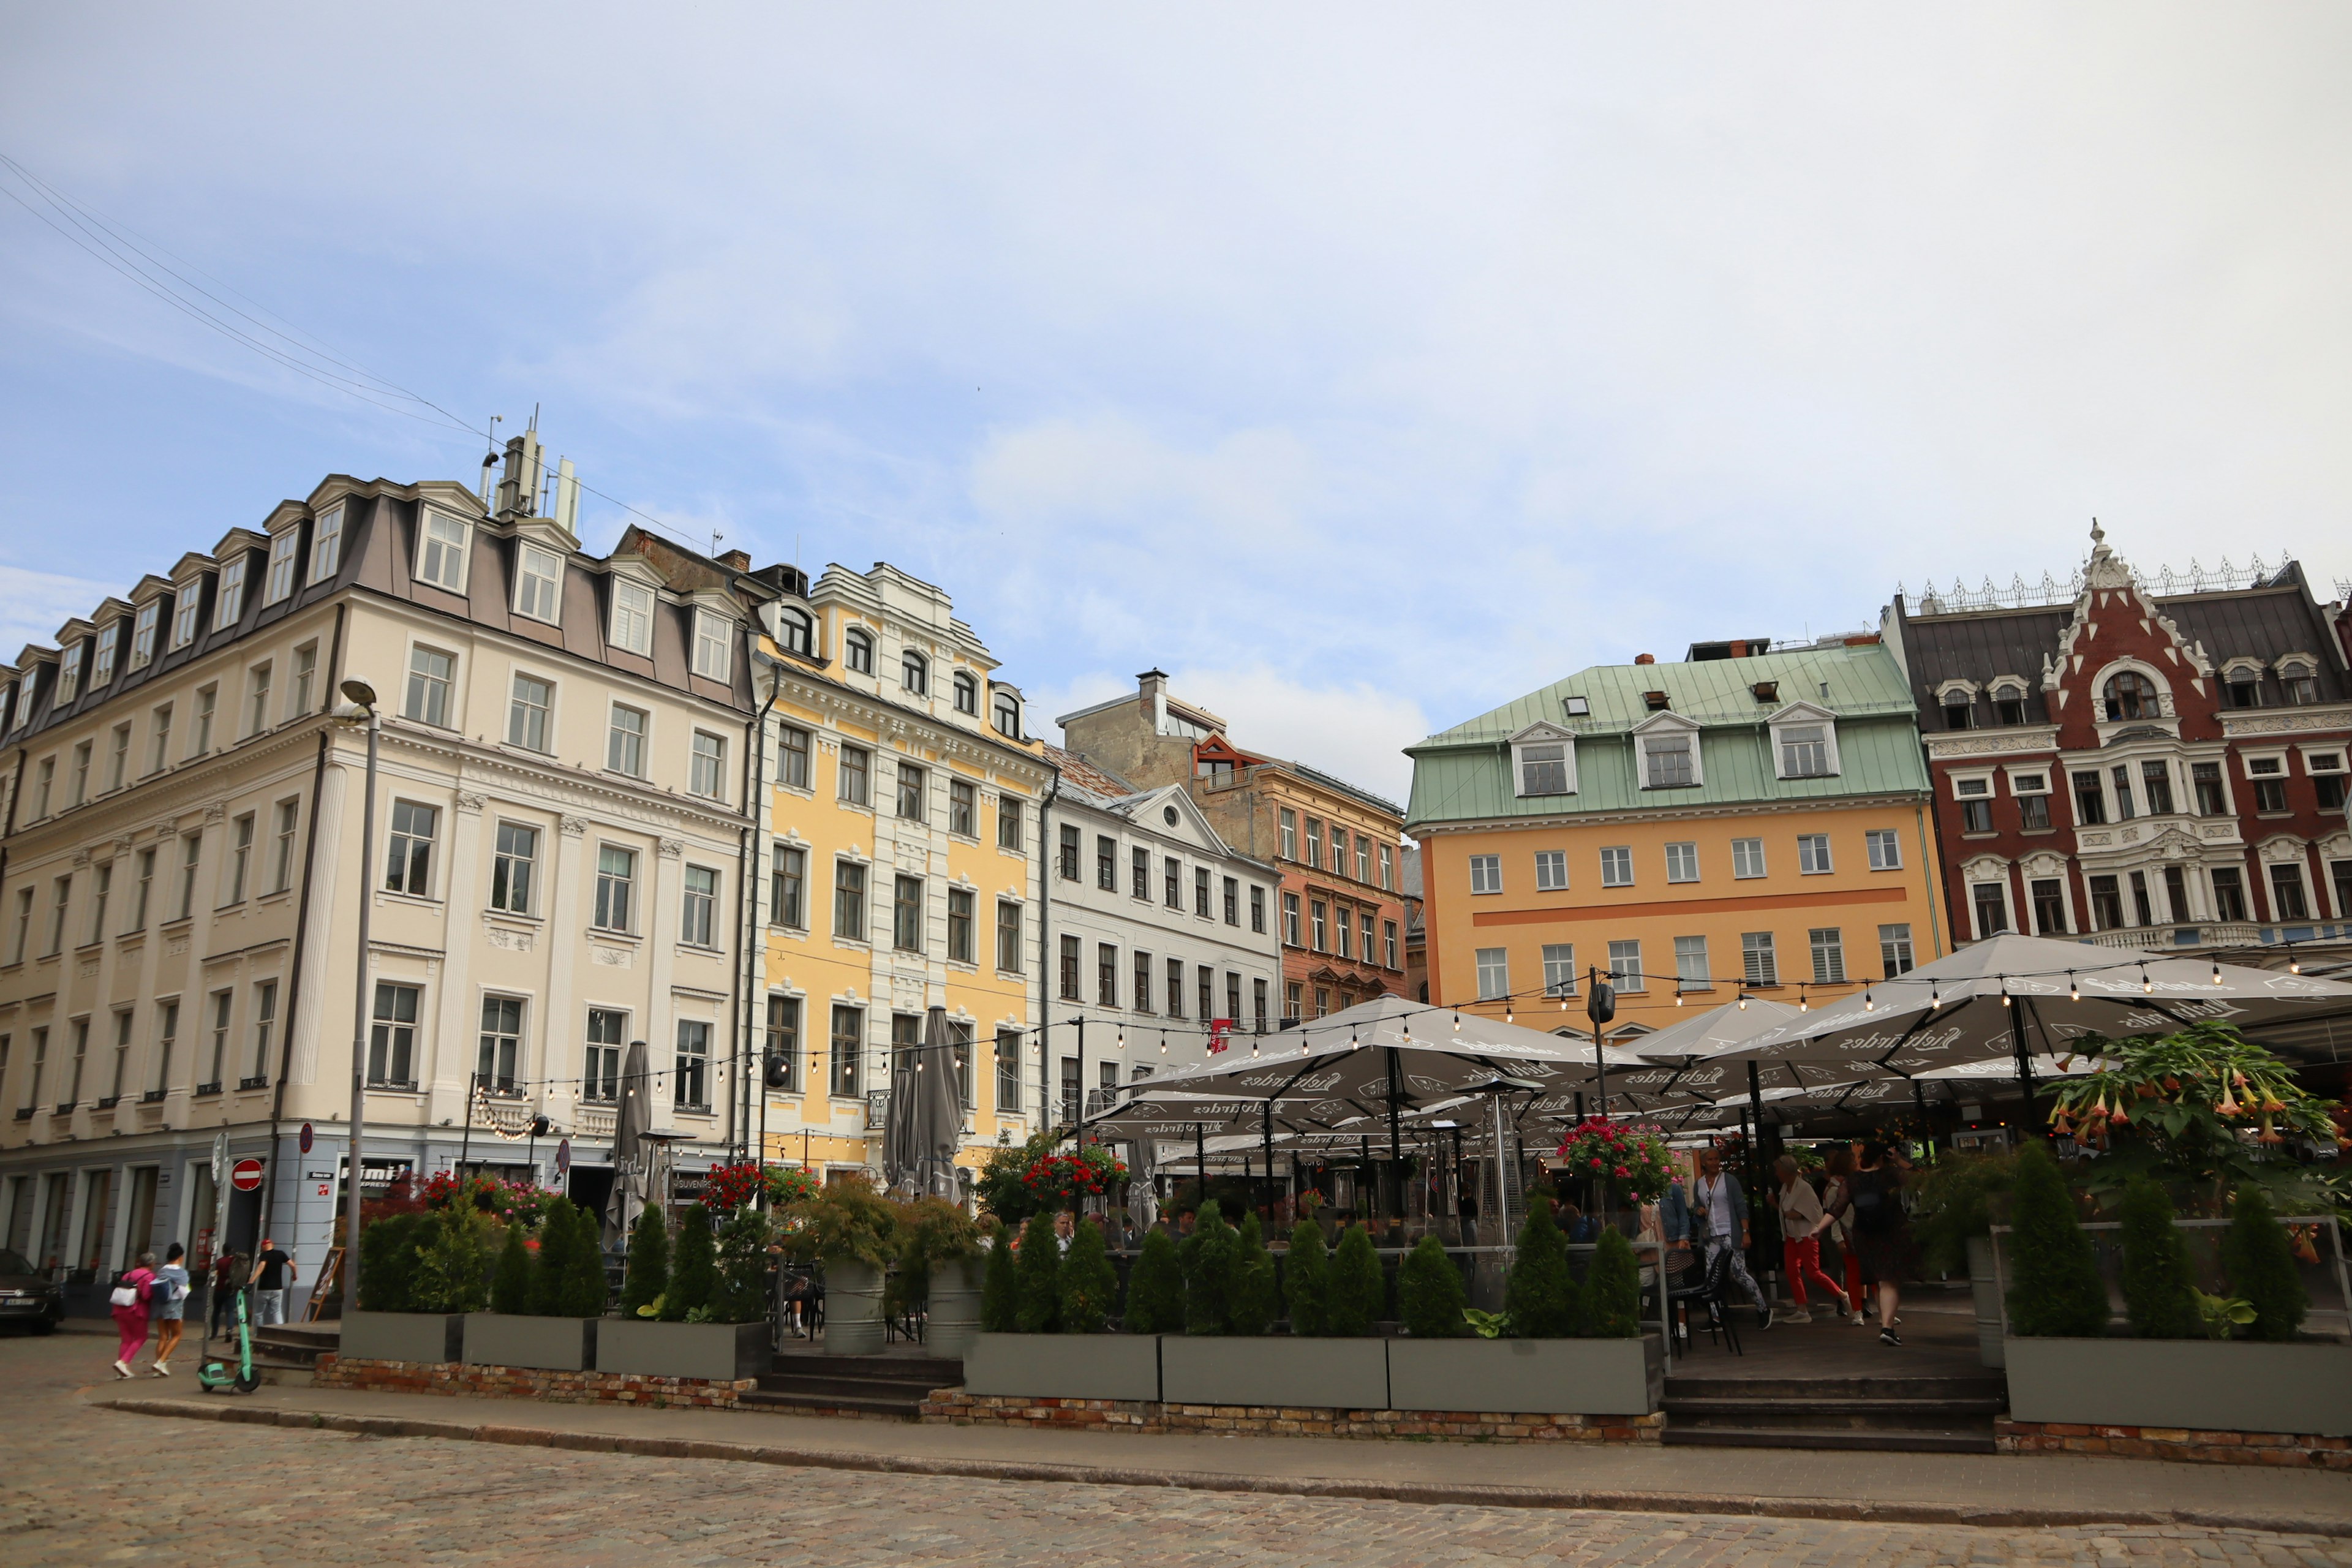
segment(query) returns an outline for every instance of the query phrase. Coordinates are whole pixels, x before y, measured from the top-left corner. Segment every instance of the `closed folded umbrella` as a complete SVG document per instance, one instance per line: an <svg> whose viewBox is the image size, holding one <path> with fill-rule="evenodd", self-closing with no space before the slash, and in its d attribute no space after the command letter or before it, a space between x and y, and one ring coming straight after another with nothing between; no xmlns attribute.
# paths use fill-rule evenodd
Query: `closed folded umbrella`
<svg viewBox="0 0 2352 1568"><path fill-rule="evenodd" d="M616 1176L604 1215L604 1237L609 1246L623 1237L649 1194L650 1156L642 1141L652 1129L653 1085L646 1042L631 1041L624 1053L613 1154Z"/></svg>
<svg viewBox="0 0 2352 1568"><path fill-rule="evenodd" d="M951 1037L942 1005L929 1008L920 1044L895 1048L892 1055L889 1100L886 1115L883 1156L885 1179L893 1188L911 1184L919 1192L952 1197L952 1158L961 1138L961 1110L956 1058L959 1044ZM938 1188L943 1170L950 1189L942 1194Z"/></svg>

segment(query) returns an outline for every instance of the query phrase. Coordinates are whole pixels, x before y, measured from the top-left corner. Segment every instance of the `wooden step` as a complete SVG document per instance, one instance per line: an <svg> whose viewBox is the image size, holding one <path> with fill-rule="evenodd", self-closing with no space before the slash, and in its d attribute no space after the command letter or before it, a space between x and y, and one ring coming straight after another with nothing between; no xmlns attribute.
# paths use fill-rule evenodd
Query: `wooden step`
<svg viewBox="0 0 2352 1568"><path fill-rule="evenodd" d="M1937 1453L1994 1453L1997 1447L1990 1431L1879 1428L1679 1426L1670 1424L1660 1436L1666 1445L1793 1449L1895 1451Z"/></svg>

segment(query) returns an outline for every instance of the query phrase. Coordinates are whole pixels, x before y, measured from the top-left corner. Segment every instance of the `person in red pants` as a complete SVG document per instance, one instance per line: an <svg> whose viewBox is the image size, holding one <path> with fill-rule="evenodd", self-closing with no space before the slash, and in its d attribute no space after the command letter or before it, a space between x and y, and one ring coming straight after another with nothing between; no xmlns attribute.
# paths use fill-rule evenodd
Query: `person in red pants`
<svg viewBox="0 0 2352 1568"><path fill-rule="evenodd" d="M1809 1277L1826 1291L1832 1317L1841 1317L1842 1288L1822 1269L1820 1262L1820 1231L1827 1225L1818 1196L1800 1173L1795 1157L1783 1154L1774 1163L1779 1181L1778 1203L1783 1237L1784 1260L1795 1310L1791 1322L1811 1322L1806 1290Z"/></svg>

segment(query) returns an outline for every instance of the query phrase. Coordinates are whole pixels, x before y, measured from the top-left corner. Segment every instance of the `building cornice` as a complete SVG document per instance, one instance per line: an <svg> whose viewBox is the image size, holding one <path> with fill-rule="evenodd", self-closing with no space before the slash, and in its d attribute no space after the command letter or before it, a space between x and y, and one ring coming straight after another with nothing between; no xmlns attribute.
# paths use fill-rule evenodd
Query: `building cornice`
<svg viewBox="0 0 2352 1568"><path fill-rule="evenodd" d="M1832 810L1907 806L1927 804L1930 795L1923 790L1783 801L1705 804L1672 808L1627 809L1528 816L1471 818L1436 822L1407 822L1406 832L1416 838L1433 834L1525 829L1553 830L1575 827L1635 826L1648 823L1789 815Z"/></svg>

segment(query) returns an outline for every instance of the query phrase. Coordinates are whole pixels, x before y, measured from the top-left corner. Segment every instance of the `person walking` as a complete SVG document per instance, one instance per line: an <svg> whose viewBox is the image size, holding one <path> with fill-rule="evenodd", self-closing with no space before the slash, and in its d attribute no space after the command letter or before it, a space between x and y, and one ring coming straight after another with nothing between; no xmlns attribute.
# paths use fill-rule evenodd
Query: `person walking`
<svg viewBox="0 0 2352 1568"><path fill-rule="evenodd" d="M299 1277L294 1260L286 1253L277 1248L272 1239L264 1237L257 1254L255 1269L249 1281L256 1289L257 1326L284 1323L286 1289Z"/></svg>
<svg viewBox="0 0 2352 1568"><path fill-rule="evenodd" d="M176 1350L184 1334L185 1301L190 1289L189 1274L184 1263L184 1247L175 1242L169 1247L163 1266L156 1271L151 1292L151 1311L155 1320L157 1336L152 1373L162 1378L171 1375L169 1358Z"/></svg>
<svg viewBox="0 0 2352 1568"><path fill-rule="evenodd" d="M1759 1315L1759 1330L1769 1330L1775 1321L1772 1308L1750 1273L1744 1255L1751 1240L1746 1198L1736 1177L1723 1172L1720 1151L1709 1146L1698 1154L1699 1173L1695 1194L1695 1218L1705 1235L1704 1265L1710 1276L1718 1252L1728 1251L1728 1273L1752 1300Z"/></svg>
<svg viewBox="0 0 2352 1568"><path fill-rule="evenodd" d="M1823 1237L1837 1247L1838 1271L1843 1276L1843 1316L1849 1316L1853 1327L1864 1325L1864 1292L1858 1255L1853 1244L1853 1228L1851 1180L1855 1161L1850 1145L1840 1143L1828 1152L1824 1159L1825 1182L1820 1196L1829 1224L1823 1228Z"/></svg>
<svg viewBox="0 0 2352 1568"><path fill-rule="evenodd" d="M1801 1174L1794 1156L1783 1154L1774 1162L1780 1185L1777 1200L1781 1223L1784 1259L1793 1307L1790 1322L1811 1322L1812 1318L1806 1293L1808 1277L1818 1282L1827 1293L1832 1318L1842 1318L1843 1291L1838 1282L1824 1272L1820 1262L1820 1233L1829 1224L1816 1194Z"/></svg>
<svg viewBox="0 0 2352 1568"><path fill-rule="evenodd" d="M126 1272L110 1295L112 1314L120 1331L120 1349L113 1365L119 1376L127 1380L134 1375L130 1364L144 1346L150 1328L150 1305L152 1293L154 1256L152 1252L142 1252L131 1270Z"/></svg>
<svg viewBox="0 0 2352 1568"><path fill-rule="evenodd" d="M215 1260L210 1272L207 1312L208 1334L222 1333L235 1321L234 1299L239 1284L241 1256L233 1251L223 1251Z"/></svg>
<svg viewBox="0 0 2352 1568"><path fill-rule="evenodd" d="M1874 1141L1864 1144L1858 1169L1851 1175L1846 1208L1852 1218L1853 1247L1864 1282L1876 1287L1881 1343L1900 1348L1902 1342L1895 1331L1901 1283L1906 1276L1910 1241L1907 1219L1901 1204L1902 1173L1888 1160L1886 1146Z"/></svg>

